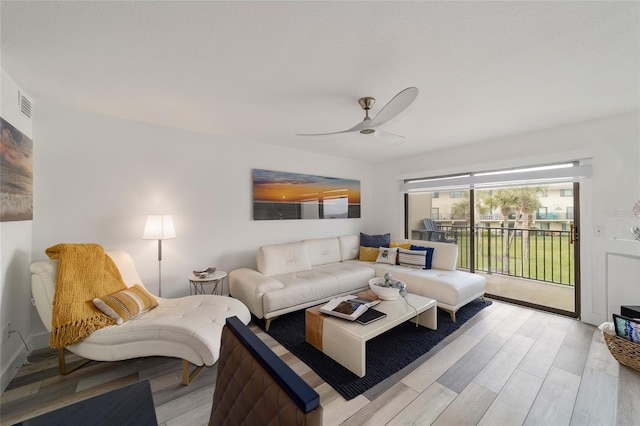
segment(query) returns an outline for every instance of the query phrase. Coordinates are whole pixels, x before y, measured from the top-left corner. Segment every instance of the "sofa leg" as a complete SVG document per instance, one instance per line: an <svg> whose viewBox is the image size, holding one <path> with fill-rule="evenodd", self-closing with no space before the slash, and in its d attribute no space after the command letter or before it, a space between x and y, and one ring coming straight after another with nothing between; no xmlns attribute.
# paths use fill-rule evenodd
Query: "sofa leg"
<svg viewBox="0 0 640 426"><path fill-rule="evenodd" d="M481 300L485 303L486 303L485 295L484 294L481 296Z"/></svg>
<svg viewBox="0 0 640 426"><path fill-rule="evenodd" d="M271 323L271 322L273 318L265 318L265 331L267 331L268 333Z"/></svg>
<svg viewBox="0 0 640 426"><path fill-rule="evenodd" d="M186 386L192 383L199 374L204 369L205 365L200 366L196 366L194 370L190 373L190 365L189 361L183 359L182 370L182 379L181 383Z"/></svg>
<svg viewBox="0 0 640 426"><path fill-rule="evenodd" d="M456 321L456 315L455 311L450 311L449 314L450 312L451 319L454 324Z"/></svg>
<svg viewBox="0 0 640 426"><path fill-rule="evenodd" d="M58 355L59 375L66 375L74 371L90 362L92 360L86 359L82 360L77 363L74 367L67 369L65 358L64 354L65 350L64 348L58 348Z"/></svg>

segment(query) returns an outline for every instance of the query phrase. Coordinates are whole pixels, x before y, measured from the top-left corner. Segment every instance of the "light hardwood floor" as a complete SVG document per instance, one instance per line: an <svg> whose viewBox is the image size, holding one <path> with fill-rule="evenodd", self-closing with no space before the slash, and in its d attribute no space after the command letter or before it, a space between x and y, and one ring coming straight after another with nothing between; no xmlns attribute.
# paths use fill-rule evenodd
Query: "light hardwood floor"
<svg viewBox="0 0 640 426"><path fill-rule="evenodd" d="M346 401L312 371L269 336L256 327L251 329L320 394L325 425L576 425L640 425L640 372L618 365L607 349L598 329L568 318L496 301L413 364L356 398ZM139 380L150 379L158 422L163 425L205 425L209 415L215 379L215 367L206 369L190 387L180 386L180 361L157 357L110 363L93 363L65 377L58 376L54 353L44 350L34 354L29 365L23 366L2 396L0 408L0 423L10 424Z"/></svg>

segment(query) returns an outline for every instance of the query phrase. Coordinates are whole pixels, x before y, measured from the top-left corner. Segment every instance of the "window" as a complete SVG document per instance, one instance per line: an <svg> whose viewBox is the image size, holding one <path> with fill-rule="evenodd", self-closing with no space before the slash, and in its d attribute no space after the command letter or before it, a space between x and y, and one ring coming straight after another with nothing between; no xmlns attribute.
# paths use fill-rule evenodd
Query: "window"
<svg viewBox="0 0 640 426"><path fill-rule="evenodd" d="M537 218L538 219L547 219L547 207L540 207L539 209L538 207Z"/></svg>
<svg viewBox="0 0 640 426"><path fill-rule="evenodd" d="M450 194L450 198L465 198L466 191L451 191Z"/></svg>
<svg viewBox="0 0 640 426"><path fill-rule="evenodd" d="M433 192L431 193L432 197L433 198L439 198L439 192Z"/></svg>
<svg viewBox="0 0 640 426"><path fill-rule="evenodd" d="M437 207L433 207L431 210L431 218L435 220L439 220L440 219L439 208Z"/></svg>
<svg viewBox="0 0 640 426"><path fill-rule="evenodd" d="M561 189L560 192L560 196L563 197L573 197L573 190L571 189Z"/></svg>
<svg viewBox="0 0 640 426"><path fill-rule="evenodd" d="M566 206L566 210L567 220L573 220L574 218L574 208L571 206L567 207Z"/></svg>

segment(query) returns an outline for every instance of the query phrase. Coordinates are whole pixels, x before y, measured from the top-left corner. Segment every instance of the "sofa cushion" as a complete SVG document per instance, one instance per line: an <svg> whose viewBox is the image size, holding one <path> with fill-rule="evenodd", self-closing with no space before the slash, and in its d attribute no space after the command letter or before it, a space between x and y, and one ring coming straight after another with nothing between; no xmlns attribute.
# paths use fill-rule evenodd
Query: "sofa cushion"
<svg viewBox="0 0 640 426"><path fill-rule="evenodd" d="M322 273L334 276L337 280L340 293L350 292L360 290L364 288L368 288L368 281L375 276L374 264L369 262L348 261L338 263L322 265L312 268L315 270Z"/></svg>
<svg viewBox="0 0 640 426"><path fill-rule="evenodd" d="M398 257L400 266L404 266L412 268L425 269L426 261L428 252L425 250L410 250L399 248L399 252Z"/></svg>
<svg viewBox="0 0 640 426"><path fill-rule="evenodd" d="M359 255L360 239L358 235L354 234L355 235L347 235L338 237L341 256L342 261L358 259Z"/></svg>
<svg viewBox="0 0 640 426"><path fill-rule="evenodd" d="M379 248L361 246L359 252L359 256L358 260L362 261L371 262L375 262L378 256L379 250Z"/></svg>
<svg viewBox="0 0 640 426"><path fill-rule="evenodd" d="M436 250L432 247L428 247L422 246L411 245L410 248L413 251L425 251L426 253L425 260L424 269L432 269L432 265L434 252Z"/></svg>
<svg viewBox="0 0 640 426"><path fill-rule="evenodd" d="M398 265L376 264L376 277L382 277L385 273L390 272L394 278L406 282L408 292L437 300L439 305L449 309L453 307L457 308L484 293L486 279L479 275L461 271L441 271L436 269L424 270L403 267Z"/></svg>
<svg viewBox="0 0 640 426"><path fill-rule="evenodd" d="M268 245L260 247L257 252L257 270L267 276L281 275L299 272L311 269L311 264L306 243L301 242L291 243Z"/></svg>
<svg viewBox="0 0 640 426"><path fill-rule="evenodd" d="M311 269L311 270L275 276L273 277L283 283L283 288L278 290L271 291L263 295L263 300L264 312L267 313L289 308L293 306L305 304L319 300L324 300L340 293L340 289L337 278L333 275L324 273Z"/></svg>
<svg viewBox="0 0 640 426"><path fill-rule="evenodd" d="M372 235L360 233L360 246L369 247L389 247L390 243L390 233L377 235Z"/></svg>
<svg viewBox="0 0 640 426"><path fill-rule="evenodd" d="M103 313L116 320L116 324L121 324L136 316L153 308L158 306L157 300L142 287L136 284L128 288L103 297L93 299L94 305Z"/></svg>
<svg viewBox="0 0 640 426"><path fill-rule="evenodd" d="M409 250L410 248L411 243L407 241L408 242L397 242L391 241L389 247L393 248L394 247L401 248Z"/></svg>
<svg viewBox="0 0 640 426"><path fill-rule="evenodd" d="M433 269L440 269L444 270L455 271L457 267L458 253L458 246L457 244L417 240L411 240L409 241L412 245L428 247L433 247L434 251L432 265Z"/></svg>
<svg viewBox="0 0 640 426"><path fill-rule="evenodd" d="M313 266L331 263L340 262L341 260L341 256L339 242L338 238L323 238L321 239L314 239L304 240L303 243L306 244L311 264Z"/></svg>
<svg viewBox="0 0 640 426"><path fill-rule="evenodd" d="M377 263L396 264L397 258L398 248L379 247L377 257L375 261Z"/></svg>

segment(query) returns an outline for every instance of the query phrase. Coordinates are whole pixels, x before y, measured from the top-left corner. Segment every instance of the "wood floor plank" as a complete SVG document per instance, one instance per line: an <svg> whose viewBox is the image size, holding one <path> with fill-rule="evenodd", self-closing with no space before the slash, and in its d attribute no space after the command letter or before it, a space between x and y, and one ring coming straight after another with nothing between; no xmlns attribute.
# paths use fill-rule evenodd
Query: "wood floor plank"
<svg viewBox="0 0 640 426"><path fill-rule="evenodd" d="M535 375L540 378L544 379L549 371L560 347L566 335L567 331L548 324L542 331L521 363L519 367L522 371L528 372Z"/></svg>
<svg viewBox="0 0 640 426"><path fill-rule="evenodd" d="M618 401L617 408L617 424L623 426L638 426L640 419L640 372L623 365L621 365L618 380L618 392L617 397Z"/></svg>
<svg viewBox="0 0 640 426"><path fill-rule="evenodd" d="M506 342L506 339L492 334L489 334L463 356L444 373L437 380L437 382L457 393L461 393L467 386L479 373L496 355Z"/></svg>
<svg viewBox="0 0 640 426"><path fill-rule="evenodd" d="M570 372L577 375L581 375L585 367L587 358L593 335L594 327L590 325L583 324L578 321L572 321L566 336L554 360L552 365Z"/></svg>
<svg viewBox="0 0 640 426"><path fill-rule="evenodd" d="M390 426L397 426L410 424L417 425L428 425L433 423L447 408L456 398L458 394L436 382L415 398L411 402L404 410L398 412L396 416L387 423Z"/></svg>
<svg viewBox="0 0 640 426"><path fill-rule="evenodd" d="M523 326L533 313L533 311L527 310L515 309L510 311L509 315L501 320L496 328L492 329L492 334L509 339Z"/></svg>
<svg viewBox="0 0 640 426"><path fill-rule="evenodd" d="M378 424L386 424L399 413L405 412L408 408L407 406L419 395L416 391L412 389L400 382L391 387L389 392L385 393L368 404L358 411L352 416L342 423L351 426Z"/></svg>
<svg viewBox="0 0 640 426"><path fill-rule="evenodd" d="M42 380L37 382L29 383L23 386L19 387L3 392L0 396L0 404L7 404L8 402L15 401L19 399L27 397L35 394L39 391L42 384Z"/></svg>
<svg viewBox="0 0 640 426"><path fill-rule="evenodd" d="M473 380L475 382L491 390L496 393L500 392L536 340L518 334L514 334L507 342Z"/></svg>
<svg viewBox="0 0 640 426"><path fill-rule="evenodd" d="M477 338L464 334L436 354L426 363L414 370L412 374L404 378L402 382L419 392L421 392L425 390L471 349L481 341Z"/></svg>
<svg viewBox="0 0 640 426"><path fill-rule="evenodd" d="M525 421L524 425L554 425L558 426L569 425L580 384L581 377L556 367L552 367L548 373Z"/></svg>
<svg viewBox="0 0 640 426"><path fill-rule="evenodd" d="M360 395L348 401L341 397L336 398L325 406L323 403L323 424L332 425L339 425L343 423L368 404L371 402L368 399L362 395Z"/></svg>
<svg viewBox="0 0 640 426"><path fill-rule="evenodd" d="M506 323L508 318L515 312L515 306L503 304L490 315L485 318L469 329L465 334L481 339L497 328L500 327Z"/></svg>
<svg viewBox="0 0 640 426"><path fill-rule="evenodd" d="M601 371L617 377L619 373L619 364L612 355L605 343L602 333L599 329L595 329L593 334L588 356L587 359L586 366L595 370Z"/></svg>
<svg viewBox="0 0 640 426"><path fill-rule="evenodd" d="M530 338L537 339L542 332L544 330L551 319L551 315L538 311L534 311L527 321L519 328L518 333Z"/></svg>
<svg viewBox="0 0 640 426"><path fill-rule="evenodd" d="M473 426L478 423L494 400L497 394L475 383L471 382L432 424L435 426L449 426L453 425L462 426L466 425Z"/></svg>
<svg viewBox="0 0 640 426"><path fill-rule="evenodd" d="M570 424L575 426L590 425L612 425L616 424L617 393L618 382L618 378L601 371L595 370L588 367L584 369Z"/></svg>
<svg viewBox="0 0 640 426"><path fill-rule="evenodd" d="M518 370L516 370L496 398L479 422L479 424L484 426L507 425L519 425L523 424L536 397L542 385L543 380L531 374Z"/></svg>

